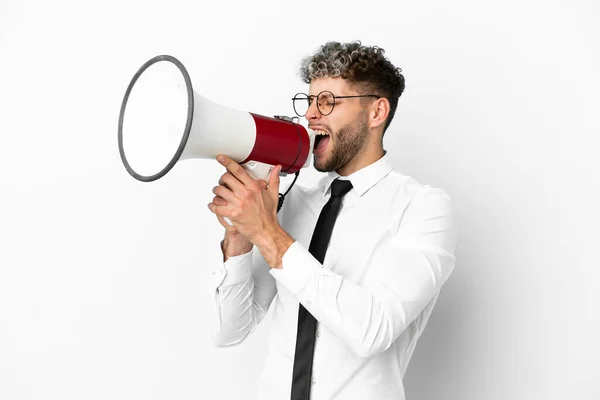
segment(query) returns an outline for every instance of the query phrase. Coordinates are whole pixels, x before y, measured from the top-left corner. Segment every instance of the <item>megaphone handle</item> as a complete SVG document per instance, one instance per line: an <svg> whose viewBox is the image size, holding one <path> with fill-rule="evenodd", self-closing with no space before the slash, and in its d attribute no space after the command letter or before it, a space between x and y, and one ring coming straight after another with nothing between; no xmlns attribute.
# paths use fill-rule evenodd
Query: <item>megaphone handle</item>
<svg viewBox="0 0 600 400"><path fill-rule="evenodd" d="M242 165L249 174L252 177L257 180L262 179L268 182L270 173L275 166L268 164L260 162L252 161L248 161ZM234 224L226 217L224 217L225 221L231 226Z"/></svg>
<svg viewBox="0 0 600 400"><path fill-rule="evenodd" d="M264 163L255 161L249 161L241 165L245 168L245 169L254 179L258 180L262 179L268 182L270 173L274 166L269 164Z"/></svg>

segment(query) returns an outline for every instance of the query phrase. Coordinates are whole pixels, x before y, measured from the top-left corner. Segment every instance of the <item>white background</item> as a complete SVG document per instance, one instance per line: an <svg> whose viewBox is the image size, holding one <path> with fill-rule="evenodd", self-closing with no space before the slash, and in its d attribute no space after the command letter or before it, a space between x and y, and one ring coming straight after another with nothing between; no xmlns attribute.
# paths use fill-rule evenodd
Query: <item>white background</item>
<svg viewBox="0 0 600 400"><path fill-rule="evenodd" d="M282 2L122 1L108 2L1 0L0 13L0 399L250 399L264 356L268 321L239 348L218 349L211 346L206 325L207 309L203 290L210 264L219 262L218 245L222 230L206 207L222 168L212 160L180 162L168 176L153 183L140 183L127 175L117 150L117 120L122 97L132 75L148 59L159 54L173 54L186 65L197 91L215 102L265 115L292 114L291 95L307 88L296 75L299 61L327 40L362 40L364 44L382 46L390 59L404 70L407 86L384 144L396 169L427 184L443 188L451 195L460 223L457 269L446 285L405 377L408 400L600 399L600 239L599 124L600 96L599 6L595 0L482 2L473 0L408 2Z"/></svg>

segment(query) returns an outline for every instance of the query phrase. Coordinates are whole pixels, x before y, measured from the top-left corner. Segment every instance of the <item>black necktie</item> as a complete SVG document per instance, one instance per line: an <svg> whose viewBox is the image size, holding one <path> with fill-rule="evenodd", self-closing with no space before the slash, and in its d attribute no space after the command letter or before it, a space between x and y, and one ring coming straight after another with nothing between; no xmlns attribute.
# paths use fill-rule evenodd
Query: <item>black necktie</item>
<svg viewBox="0 0 600 400"><path fill-rule="evenodd" d="M309 398L314 347L315 340L316 320L300 303L299 305L297 338L294 361L291 400L308 400ZM321 211L310 243L309 252L322 264L324 260L330 238L341 204L342 198L352 187L350 181L336 180L332 181L330 198Z"/></svg>

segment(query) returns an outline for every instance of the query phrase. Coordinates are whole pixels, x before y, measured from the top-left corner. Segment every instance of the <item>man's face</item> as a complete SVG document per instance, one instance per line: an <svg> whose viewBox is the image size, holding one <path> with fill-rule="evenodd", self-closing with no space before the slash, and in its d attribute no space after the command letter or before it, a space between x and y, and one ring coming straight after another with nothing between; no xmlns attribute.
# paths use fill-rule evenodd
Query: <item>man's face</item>
<svg viewBox="0 0 600 400"><path fill-rule="evenodd" d="M315 168L321 172L337 171L341 169L357 156L365 146L369 131L367 125L367 111L362 107L360 98L336 99L334 108L331 114L325 116L320 113L314 100L305 115L310 128L317 132L315 148L313 150ZM318 78L312 80L308 94L316 96L321 92L327 90L338 96L359 95L343 78ZM323 132L327 135L318 135Z"/></svg>

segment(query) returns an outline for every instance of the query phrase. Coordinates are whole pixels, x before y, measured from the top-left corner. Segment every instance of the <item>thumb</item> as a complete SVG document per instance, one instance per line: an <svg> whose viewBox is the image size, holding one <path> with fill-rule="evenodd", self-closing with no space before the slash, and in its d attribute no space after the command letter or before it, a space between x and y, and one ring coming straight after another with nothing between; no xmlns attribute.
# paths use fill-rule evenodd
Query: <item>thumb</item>
<svg viewBox="0 0 600 400"><path fill-rule="evenodd" d="M279 186L280 182L279 173L281 170L281 165L278 165L272 169L269 178L269 189L278 194L279 192Z"/></svg>

